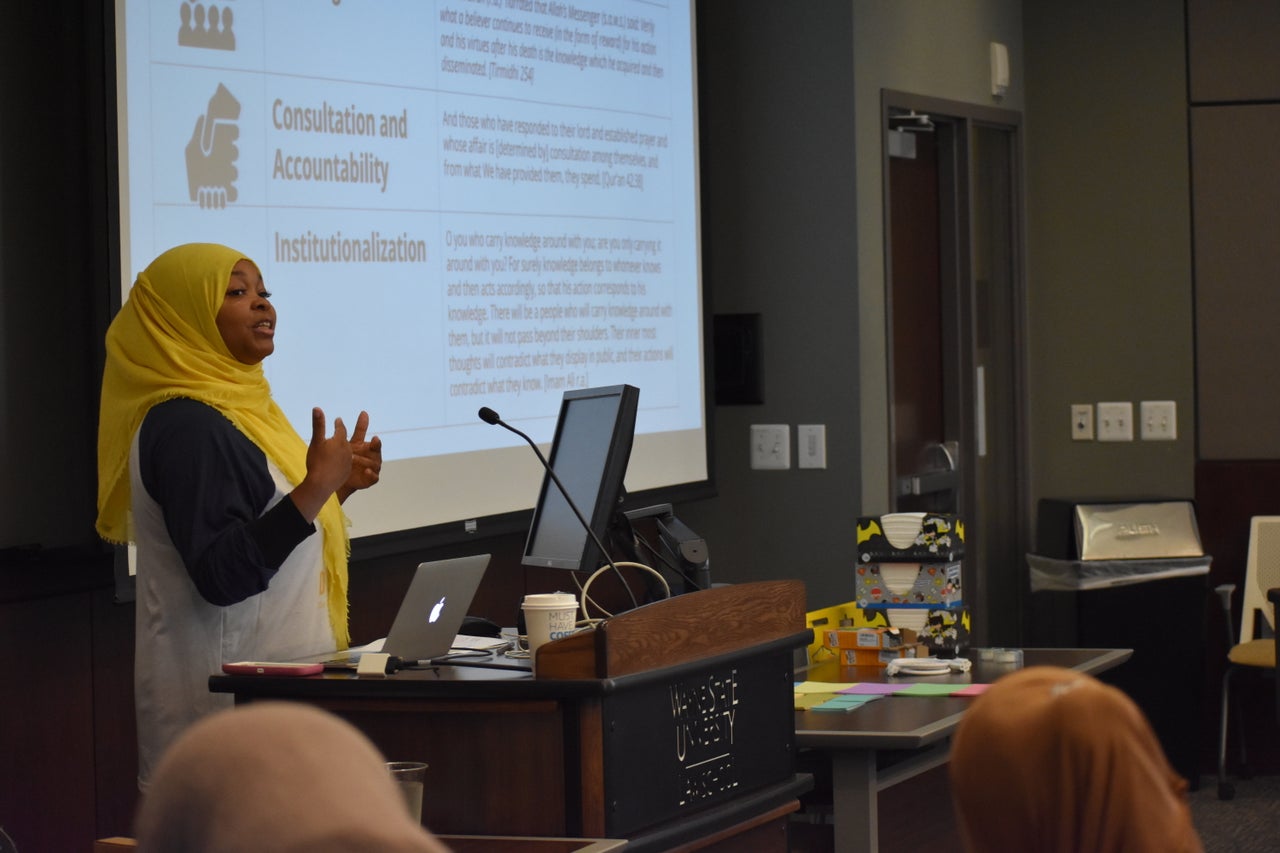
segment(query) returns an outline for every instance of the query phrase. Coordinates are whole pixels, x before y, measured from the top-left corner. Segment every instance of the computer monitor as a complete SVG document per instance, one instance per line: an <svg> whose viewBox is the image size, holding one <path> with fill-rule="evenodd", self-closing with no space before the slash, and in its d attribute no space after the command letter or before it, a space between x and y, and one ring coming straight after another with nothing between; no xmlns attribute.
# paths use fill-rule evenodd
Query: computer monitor
<svg viewBox="0 0 1280 853"><path fill-rule="evenodd" d="M607 546L610 529L624 496L623 484L631 451L640 390L629 384L568 391L563 396L548 462L597 538ZM593 570L606 560L550 475L545 474L527 537L522 563L527 566Z"/></svg>

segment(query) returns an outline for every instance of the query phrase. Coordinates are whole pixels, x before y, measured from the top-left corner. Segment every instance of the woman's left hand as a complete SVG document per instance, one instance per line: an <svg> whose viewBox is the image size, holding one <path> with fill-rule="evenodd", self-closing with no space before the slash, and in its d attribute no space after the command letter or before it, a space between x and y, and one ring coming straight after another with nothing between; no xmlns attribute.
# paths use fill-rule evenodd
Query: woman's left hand
<svg viewBox="0 0 1280 853"><path fill-rule="evenodd" d="M344 501L352 492L370 487L379 481L382 464L382 443L378 435L366 440L369 418L367 412L361 411L357 419L354 431L349 440L353 456L351 471L347 480L337 493L340 501Z"/></svg>

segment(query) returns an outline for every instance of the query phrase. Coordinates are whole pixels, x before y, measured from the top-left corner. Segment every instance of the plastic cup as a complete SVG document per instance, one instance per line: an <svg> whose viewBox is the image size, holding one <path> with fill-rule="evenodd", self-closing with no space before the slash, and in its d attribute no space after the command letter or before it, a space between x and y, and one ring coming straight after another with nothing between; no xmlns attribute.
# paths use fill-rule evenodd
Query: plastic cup
<svg viewBox="0 0 1280 853"><path fill-rule="evenodd" d="M530 654L536 662L536 651L544 643L567 636L574 632L576 626L578 602L576 596L570 593L546 593L525 595L522 605Z"/></svg>
<svg viewBox="0 0 1280 853"><path fill-rule="evenodd" d="M403 796L410 814L418 823L422 823L422 809L425 774L428 765L422 762L402 761L395 761L386 763L388 771Z"/></svg>

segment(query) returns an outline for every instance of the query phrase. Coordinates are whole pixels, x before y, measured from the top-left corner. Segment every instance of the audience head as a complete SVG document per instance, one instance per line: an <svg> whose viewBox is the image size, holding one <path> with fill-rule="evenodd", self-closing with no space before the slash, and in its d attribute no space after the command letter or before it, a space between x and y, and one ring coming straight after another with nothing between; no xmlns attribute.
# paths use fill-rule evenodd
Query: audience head
<svg viewBox="0 0 1280 853"><path fill-rule="evenodd" d="M1185 781L1172 769L1145 716L1123 692L1082 673L1054 667L1031 667L1000 678L980 696L962 719L954 737L950 765L953 800L966 849L973 853L1005 853L1011 851L1121 853L1199 851L1203 848L1191 820Z"/></svg>
<svg viewBox="0 0 1280 853"><path fill-rule="evenodd" d="M279 853L361 853L380 850L395 853L444 853L448 849L414 821L377 748L350 724L324 711L298 703L256 703L214 714L193 725L162 757L138 811L136 831L139 853L230 853L234 851L270 850Z"/></svg>

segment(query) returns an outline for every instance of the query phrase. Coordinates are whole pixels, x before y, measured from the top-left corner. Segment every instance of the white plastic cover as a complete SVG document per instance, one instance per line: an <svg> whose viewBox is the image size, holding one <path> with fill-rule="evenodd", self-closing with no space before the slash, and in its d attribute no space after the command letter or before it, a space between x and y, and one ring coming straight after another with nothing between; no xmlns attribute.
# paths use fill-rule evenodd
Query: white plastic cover
<svg viewBox="0 0 1280 853"><path fill-rule="evenodd" d="M1028 553L1027 557L1030 574L1030 587L1032 592L1048 590L1073 591L1105 588L1153 581L1167 578L1208 574L1212 558L1208 555L1189 557L1111 560L1065 560Z"/></svg>

